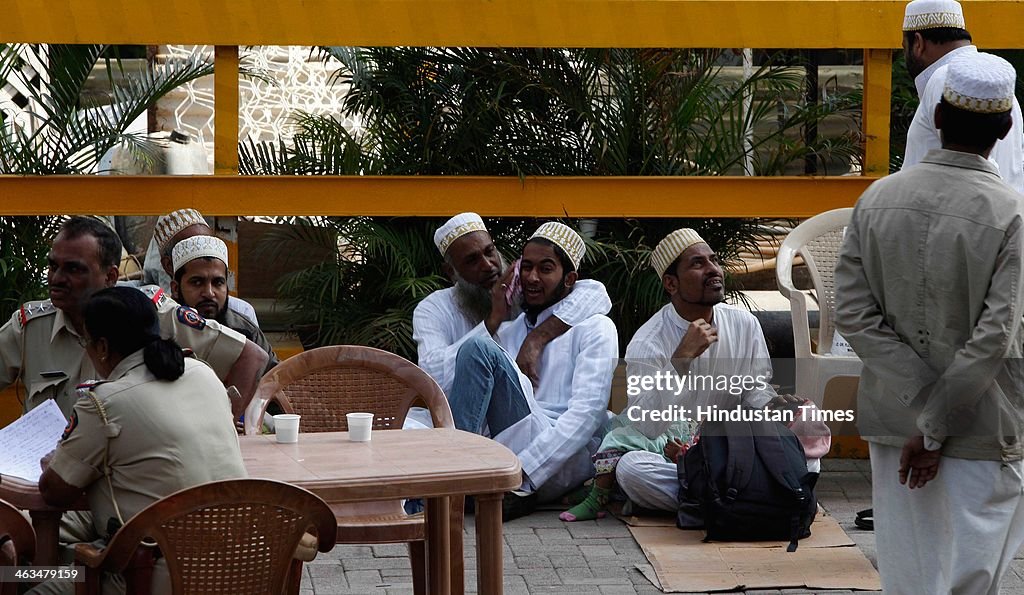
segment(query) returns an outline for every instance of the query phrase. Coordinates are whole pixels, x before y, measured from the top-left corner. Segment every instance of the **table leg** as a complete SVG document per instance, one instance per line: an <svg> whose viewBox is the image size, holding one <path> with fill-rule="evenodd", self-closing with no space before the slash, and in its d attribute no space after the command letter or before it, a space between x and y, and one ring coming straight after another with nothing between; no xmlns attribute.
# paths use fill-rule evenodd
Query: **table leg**
<svg viewBox="0 0 1024 595"><path fill-rule="evenodd" d="M502 527L502 506L503 492L494 494L484 494L476 496L476 524L478 591L490 595L503 595L503 550Z"/></svg>
<svg viewBox="0 0 1024 595"><path fill-rule="evenodd" d="M450 516L449 521L450 527L449 532L450 538L452 595L465 595L465 565L464 542L465 496L459 495L450 497Z"/></svg>
<svg viewBox="0 0 1024 595"><path fill-rule="evenodd" d="M445 497L427 498L425 511L427 563L427 578L428 594L433 595L450 595L451 591L449 527L449 498Z"/></svg>
<svg viewBox="0 0 1024 595"><path fill-rule="evenodd" d="M34 563L38 566L54 566L58 564L59 546L59 533L62 511L43 511L33 510L28 512L32 519L34 529L36 533L36 553Z"/></svg>

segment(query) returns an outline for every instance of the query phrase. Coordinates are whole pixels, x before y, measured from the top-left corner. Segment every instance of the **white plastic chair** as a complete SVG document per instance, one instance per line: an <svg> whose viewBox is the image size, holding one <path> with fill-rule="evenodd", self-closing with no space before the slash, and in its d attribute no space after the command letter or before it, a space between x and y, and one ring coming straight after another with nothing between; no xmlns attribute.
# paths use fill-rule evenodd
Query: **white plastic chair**
<svg viewBox="0 0 1024 595"><path fill-rule="evenodd" d="M835 300L834 271L846 226L849 222L853 208L842 208L822 213L804 221L789 234L781 245L777 258L776 274L779 291L790 300L796 364L796 395L812 400L819 407L823 406L825 388L834 377L860 377L862 362L856 356L835 356L830 354L835 332L834 322ZM797 254L801 256L809 271L819 306L820 320L816 352L812 351L807 306L807 295L795 287L792 280L793 261Z"/></svg>

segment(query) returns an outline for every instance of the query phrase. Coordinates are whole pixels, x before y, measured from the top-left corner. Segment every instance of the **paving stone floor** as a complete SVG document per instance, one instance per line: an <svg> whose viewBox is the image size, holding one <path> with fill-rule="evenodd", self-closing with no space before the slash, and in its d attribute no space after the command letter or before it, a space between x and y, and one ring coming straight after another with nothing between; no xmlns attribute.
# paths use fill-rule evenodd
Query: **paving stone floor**
<svg viewBox="0 0 1024 595"><path fill-rule="evenodd" d="M562 593L589 593L593 595L653 594L662 593L635 568L648 562L623 522L613 518L566 524L558 519L558 511L541 511L504 525L504 582L506 595ZM303 595L369 595L412 594L411 574L405 545L342 545L304 566ZM820 503L838 522L876 567L874 533L857 529L853 523L857 511L870 506L870 468L867 460L825 459L817 490ZM466 577L468 593L476 593L475 560L475 540L472 515L466 517ZM1024 553L1022 549L1005 580L1001 595L1024 595ZM782 595L816 593L799 589L744 591L748 595ZM851 591L821 591L831 595L845 594Z"/></svg>

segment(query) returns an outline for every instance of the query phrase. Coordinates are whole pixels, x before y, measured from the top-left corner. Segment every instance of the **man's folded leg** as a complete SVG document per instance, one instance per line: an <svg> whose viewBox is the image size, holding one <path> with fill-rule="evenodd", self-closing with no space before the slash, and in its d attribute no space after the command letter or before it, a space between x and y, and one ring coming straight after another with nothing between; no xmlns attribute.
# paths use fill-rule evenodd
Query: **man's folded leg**
<svg viewBox="0 0 1024 595"><path fill-rule="evenodd" d="M456 428L482 435L486 423L491 436L495 436L530 414L530 407L519 380L519 371L503 350L491 339L474 337L467 340L460 348L456 357L453 386L448 396Z"/></svg>

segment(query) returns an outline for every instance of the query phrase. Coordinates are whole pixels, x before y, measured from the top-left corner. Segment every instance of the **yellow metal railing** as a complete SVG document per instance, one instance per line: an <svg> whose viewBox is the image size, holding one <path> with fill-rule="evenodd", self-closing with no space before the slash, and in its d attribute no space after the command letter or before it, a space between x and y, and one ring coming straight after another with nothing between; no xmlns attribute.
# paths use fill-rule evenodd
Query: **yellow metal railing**
<svg viewBox="0 0 1024 595"><path fill-rule="evenodd" d="M210 215L332 214L349 215L446 215L470 208L486 215L586 216L803 217L836 207L852 205L867 185L888 171L891 48L899 47L904 0L169 0L139 0L111 5L82 0L41 4L36 0L5 0L0 7L0 42L153 44L170 43L215 44L215 175L190 177L0 177L0 214L155 214L190 205ZM419 46L647 47L864 48L863 128L866 137L863 177L681 178L641 177L564 178L418 177L238 177L238 45L279 45ZM1024 0L964 0L965 19L978 45L990 48L1024 48L1024 37L1013 23L1024 23Z"/></svg>

